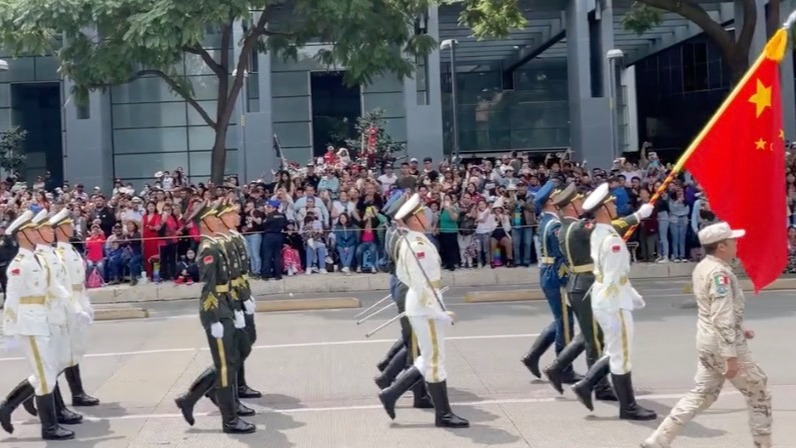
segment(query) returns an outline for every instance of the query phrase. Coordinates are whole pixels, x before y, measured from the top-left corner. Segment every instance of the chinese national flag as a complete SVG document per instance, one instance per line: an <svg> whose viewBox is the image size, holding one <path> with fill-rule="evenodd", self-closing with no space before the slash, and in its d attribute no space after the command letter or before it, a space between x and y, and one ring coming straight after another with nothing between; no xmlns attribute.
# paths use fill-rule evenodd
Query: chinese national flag
<svg viewBox="0 0 796 448"><path fill-rule="evenodd" d="M787 33L780 29L767 44L765 50L730 94L718 111L686 152L678 165L684 165L702 186L713 212L734 229L746 229L746 236L738 241L738 256L753 284L756 293L780 276L787 263L787 224L785 180L785 155L779 72L779 62L782 58L787 44Z"/></svg>

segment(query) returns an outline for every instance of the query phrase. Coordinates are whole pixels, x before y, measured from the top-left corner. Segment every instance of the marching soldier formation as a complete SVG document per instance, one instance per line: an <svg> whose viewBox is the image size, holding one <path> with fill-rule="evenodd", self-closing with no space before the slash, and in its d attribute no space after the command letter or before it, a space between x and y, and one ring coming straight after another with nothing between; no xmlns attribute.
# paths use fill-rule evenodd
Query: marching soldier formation
<svg viewBox="0 0 796 448"><path fill-rule="evenodd" d="M619 402L619 419L653 420L657 413L636 404L632 383L633 311L644 307L644 300L629 281L630 255L621 234L650 215L654 206L646 204L630 216L619 219L607 184L600 185L585 199L573 183L560 190L552 180L539 189L534 200L540 214L540 283L553 315L553 322L543 330L521 362L540 379L539 359L554 344L557 359L542 370L558 393L563 393L563 384L571 384L576 397L591 411L593 399ZM82 416L66 408L57 380L63 372L70 387L73 406L96 406L100 402L84 392L79 365L86 351L87 331L93 320L93 309L85 289L85 269L81 255L69 242L73 223L65 209L48 219L46 210L36 215L27 210L6 228L6 235L16 239L20 251L7 267L8 283L3 320L8 347L23 346L32 374L11 391L0 404L0 427L12 434L12 414L20 405L39 417L43 440L74 439L76 433L61 426L82 423ZM378 397L390 419L396 419L396 402L406 391L413 390L415 408L434 408L436 427L466 428L469 422L453 413L449 403L445 365L445 328L456 320L442 300L440 256L426 236L429 223L419 196L404 194L382 211L391 220L384 239L391 277L390 291L399 313L402 334L377 366L380 373L374 380L380 390ZM237 205L204 203L191 217L202 237L197 259L203 284L198 313L206 335L213 362L175 402L189 426L194 424L193 408L202 397L207 397L219 408L224 433L254 433L255 426L239 418L256 414L239 400L263 396L247 384L244 365L257 338L254 318L256 305L251 292L245 238L237 232L240 216ZM693 417L716 401L726 378L746 396L750 409L750 425L755 448L771 448L771 396L766 387L767 377L754 360L746 342L755 334L743 326L744 297L729 263L736 257L736 240L745 234L721 222L699 231L699 240L708 255L693 272L693 288L698 306L696 388L681 400L651 436L640 445L644 448L667 448ZM581 377L571 364L584 350L589 371ZM573 320L577 319L580 331L575 337ZM610 372L613 387L606 381Z"/></svg>

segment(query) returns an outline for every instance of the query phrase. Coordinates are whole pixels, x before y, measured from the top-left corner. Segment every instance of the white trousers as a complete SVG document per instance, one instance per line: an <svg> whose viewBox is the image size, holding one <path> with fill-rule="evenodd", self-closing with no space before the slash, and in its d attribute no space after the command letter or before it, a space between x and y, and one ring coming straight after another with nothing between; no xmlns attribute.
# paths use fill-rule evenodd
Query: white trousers
<svg viewBox="0 0 796 448"><path fill-rule="evenodd" d="M409 316L409 320L412 327L414 337L416 341L416 347L419 348L420 354L415 360L414 365L422 374L426 382L431 383L438 383L446 380L447 376L445 368L445 343L444 338L445 332L444 328L450 324L446 322L436 320L423 316Z"/></svg>
<svg viewBox="0 0 796 448"><path fill-rule="evenodd" d="M68 330L70 343L68 348L69 352L69 361L67 367L70 367L79 364L85 354L86 350L89 328L90 326L86 324L80 324L72 317L68 322Z"/></svg>
<svg viewBox="0 0 796 448"><path fill-rule="evenodd" d="M634 335L634 324L632 314L629 310L621 309L615 312L611 312L599 309L593 309L593 314L603 332L604 338L604 346L603 350L610 358L610 370L612 374L623 375L631 372L632 368L631 360Z"/></svg>
<svg viewBox="0 0 796 448"><path fill-rule="evenodd" d="M55 389L57 377L66 366L64 362L64 346L70 342L64 327L51 326L49 336L21 336L21 342L25 351L26 357L33 373L29 378L30 383L34 387L36 395L48 395Z"/></svg>

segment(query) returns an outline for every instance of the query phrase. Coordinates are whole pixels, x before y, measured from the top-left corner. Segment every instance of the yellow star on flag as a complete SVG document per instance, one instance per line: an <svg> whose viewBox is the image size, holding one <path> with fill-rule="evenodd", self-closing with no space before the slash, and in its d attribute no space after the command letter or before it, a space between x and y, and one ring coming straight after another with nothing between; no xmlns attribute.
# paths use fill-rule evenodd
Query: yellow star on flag
<svg viewBox="0 0 796 448"><path fill-rule="evenodd" d="M755 142L756 148L758 150L765 150L766 148L766 143L767 143L764 139L760 138L759 140Z"/></svg>
<svg viewBox="0 0 796 448"><path fill-rule="evenodd" d="M767 107L771 108L771 104L772 92L771 87L767 87L757 78L756 85L756 92L749 98L749 102L755 104L756 108L756 117L759 117L765 109Z"/></svg>
<svg viewBox="0 0 796 448"><path fill-rule="evenodd" d="M785 139L785 135L784 130L780 129L779 134L779 138L783 140Z"/></svg>

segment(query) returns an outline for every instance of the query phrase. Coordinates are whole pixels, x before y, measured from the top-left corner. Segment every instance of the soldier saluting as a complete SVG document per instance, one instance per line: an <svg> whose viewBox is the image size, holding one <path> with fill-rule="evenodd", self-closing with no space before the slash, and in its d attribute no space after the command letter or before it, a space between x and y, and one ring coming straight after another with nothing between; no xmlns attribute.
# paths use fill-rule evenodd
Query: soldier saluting
<svg viewBox="0 0 796 448"><path fill-rule="evenodd" d="M745 230L733 230L727 223L721 222L706 227L699 231L698 238L707 255L696 267L693 273L693 288L698 308L697 332L696 337L698 358L695 388L678 402L667 417L652 435L642 443L642 448L667 448L696 414L709 408L718 397L727 378L744 396L750 411L749 423L755 448L769 448L773 446L771 437L772 411L771 395L767 388L767 376L754 359L746 341L755 337L754 332L744 327L745 298L730 263L736 257L737 240L745 235Z"/></svg>
<svg viewBox="0 0 796 448"><path fill-rule="evenodd" d="M239 360L235 324L235 305L230 295L230 275L220 244L211 236L222 230L223 225L217 214L217 209L206 203L195 214L193 219L198 226L202 237L198 258L200 281L204 283L199 303L200 320L205 331L213 361L213 367L206 369L191 385L188 392L175 399L176 405L180 408L185 419L190 425L194 425L193 409L195 405L205 394L215 388L214 395L222 417L222 428L225 433L251 433L256 430L255 426L240 419L237 414L235 387Z"/></svg>

